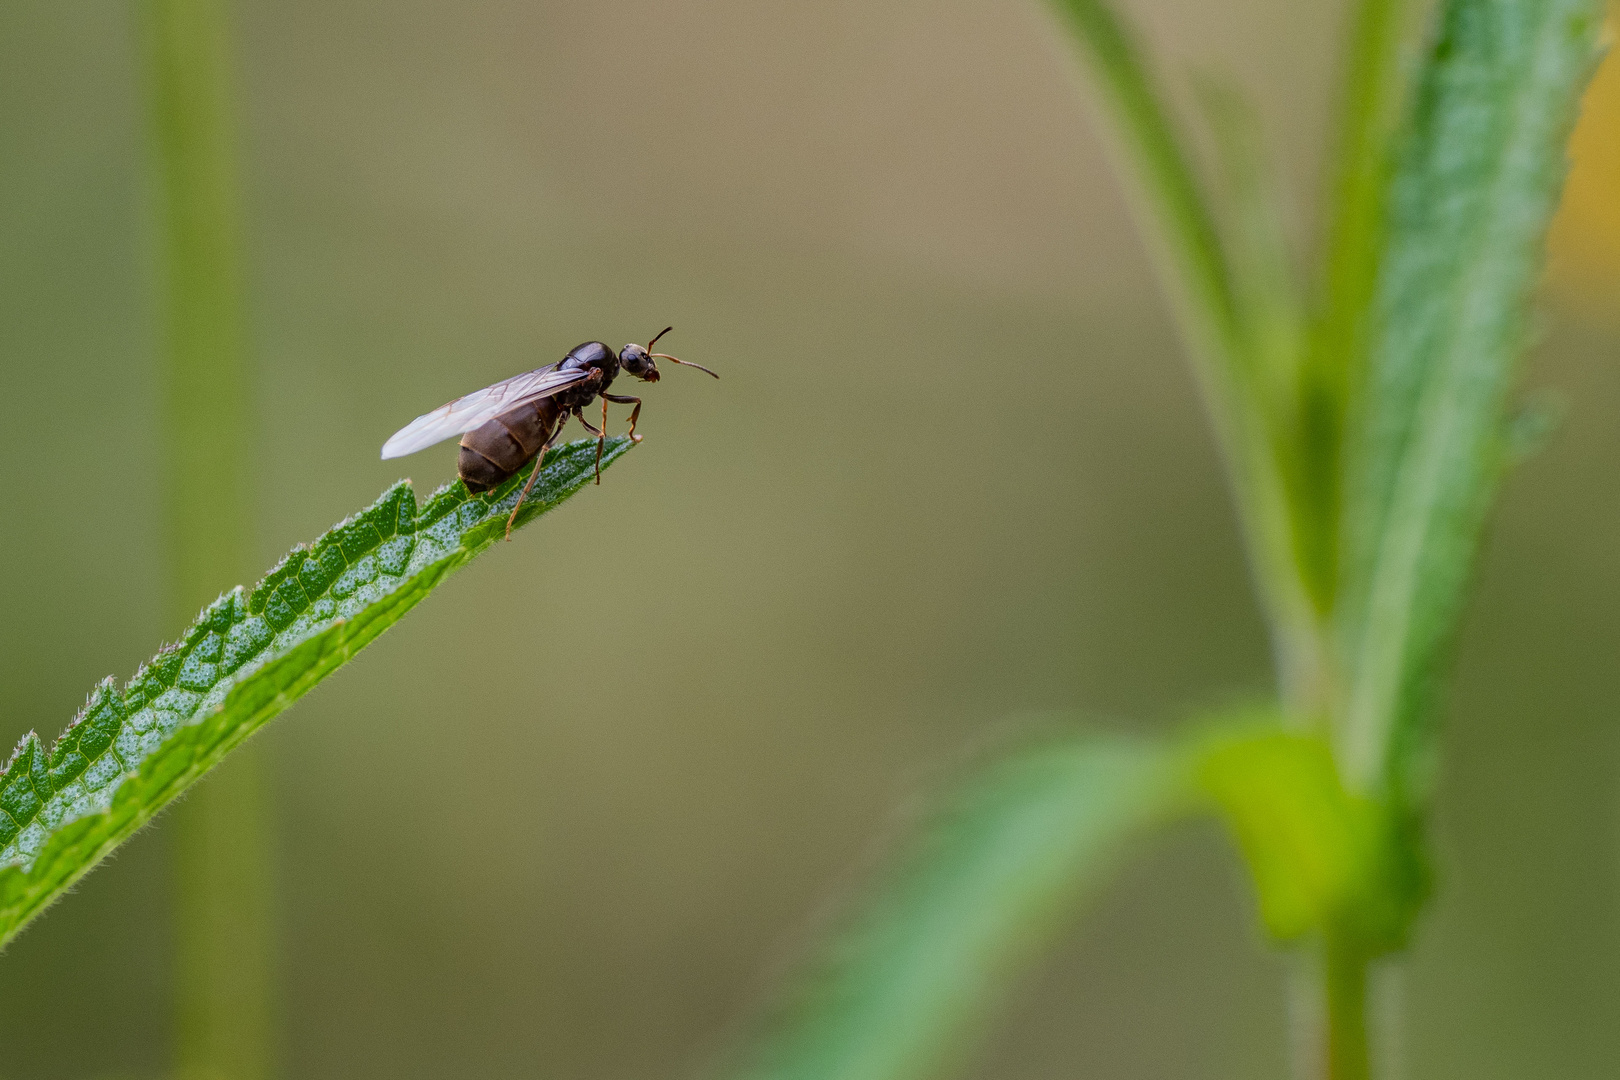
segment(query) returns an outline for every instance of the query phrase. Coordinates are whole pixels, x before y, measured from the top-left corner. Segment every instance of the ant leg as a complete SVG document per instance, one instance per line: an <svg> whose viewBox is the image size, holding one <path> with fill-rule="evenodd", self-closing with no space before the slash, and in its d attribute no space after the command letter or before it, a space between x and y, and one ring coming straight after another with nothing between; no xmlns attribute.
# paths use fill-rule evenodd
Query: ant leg
<svg viewBox="0 0 1620 1080"><path fill-rule="evenodd" d="M575 407L572 414L593 434L597 436L598 445L597 450L595 483L599 485L600 481L600 465L605 437L605 430L596 428L583 418L581 407ZM604 401L604 429L605 427L605 414L606 404Z"/></svg>
<svg viewBox="0 0 1620 1080"><path fill-rule="evenodd" d="M635 428L643 400L637 397L602 394L603 400L621 404L634 404L629 420L629 429L628 434L634 443L639 443L644 438L635 434Z"/></svg>
<svg viewBox="0 0 1620 1080"><path fill-rule="evenodd" d="M529 478L518 497L506 526L505 539L510 542L510 536L518 511L526 500L542 469L544 464L545 455L556 441L561 430L560 426L543 445L535 456L534 468Z"/></svg>

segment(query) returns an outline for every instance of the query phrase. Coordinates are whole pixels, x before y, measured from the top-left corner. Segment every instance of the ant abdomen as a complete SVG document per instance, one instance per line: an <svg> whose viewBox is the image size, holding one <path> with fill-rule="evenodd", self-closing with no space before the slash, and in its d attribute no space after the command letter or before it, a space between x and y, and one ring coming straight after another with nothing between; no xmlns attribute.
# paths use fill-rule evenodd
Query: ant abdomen
<svg viewBox="0 0 1620 1080"><path fill-rule="evenodd" d="M555 431L560 409L554 397L523 403L495 417L462 437L457 469L468 490L476 493L492 489L519 471L542 450Z"/></svg>

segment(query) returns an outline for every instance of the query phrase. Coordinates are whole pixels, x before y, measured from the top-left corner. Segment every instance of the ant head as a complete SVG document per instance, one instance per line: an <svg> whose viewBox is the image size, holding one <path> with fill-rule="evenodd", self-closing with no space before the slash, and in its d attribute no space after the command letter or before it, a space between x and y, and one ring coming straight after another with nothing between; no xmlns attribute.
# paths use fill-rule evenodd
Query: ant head
<svg viewBox="0 0 1620 1080"><path fill-rule="evenodd" d="M632 343L624 346L619 355L620 366L627 374L646 382L658 382L660 375L655 361L649 351L639 344Z"/></svg>
<svg viewBox="0 0 1620 1080"><path fill-rule="evenodd" d="M701 365L681 360L667 354L651 353L650 350L657 341L670 331L673 327L666 327L645 347L632 343L625 346L621 351L619 357L620 366L627 373L643 381L656 382L661 378L654 359L665 359L679 365L694 367L718 379L718 374Z"/></svg>

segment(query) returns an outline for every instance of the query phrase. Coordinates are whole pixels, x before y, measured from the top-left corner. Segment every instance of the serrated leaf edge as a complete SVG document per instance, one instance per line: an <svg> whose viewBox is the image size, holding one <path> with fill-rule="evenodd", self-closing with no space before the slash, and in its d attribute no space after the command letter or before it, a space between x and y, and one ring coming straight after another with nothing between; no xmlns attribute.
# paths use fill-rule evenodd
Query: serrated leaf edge
<svg viewBox="0 0 1620 1080"><path fill-rule="evenodd" d="M237 586L206 607L179 640L165 645L120 688L112 676L101 681L48 751L35 730L22 737L0 774L0 941L6 940L43 905L29 881L52 877L53 864L87 834L86 821L111 812L118 792L214 717L222 716L228 701L271 667L332 635L343 650L341 657L319 656L303 669L320 671L306 686L290 683L242 718L237 730L219 731L180 773L158 779L160 796L139 810L51 891L60 892L235 746L393 622L374 629L363 618L371 608L404 612L449 573L504 536L505 523L529 474L526 470L490 493L472 496L458 480L440 487L420 506L410 481L395 482L371 505L289 552L250 590ZM592 481L598 443L584 439L550 452L514 526L522 527ZM605 468L630 448L630 439L619 437L605 444L600 464Z"/></svg>

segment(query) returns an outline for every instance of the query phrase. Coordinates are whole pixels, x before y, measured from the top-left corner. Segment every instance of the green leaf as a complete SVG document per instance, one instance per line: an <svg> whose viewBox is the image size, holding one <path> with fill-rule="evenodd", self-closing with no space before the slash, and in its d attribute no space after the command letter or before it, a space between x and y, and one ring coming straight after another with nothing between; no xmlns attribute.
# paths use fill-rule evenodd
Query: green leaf
<svg viewBox="0 0 1620 1080"><path fill-rule="evenodd" d="M1078 901L1105 878L1126 838L1170 813L1189 793L1181 761L1153 745L1117 738L1069 737L994 762L953 798L813 974L779 1026L737 1074L751 1080L895 1080L930 1075L966 1045L996 991L1068 922Z"/></svg>
<svg viewBox="0 0 1620 1080"><path fill-rule="evenodd" d="M1226 409L1238 334L1229 269L1215 223L1169 116L1148 73L1130 29L1104 0L1052 0L1056 11L1080 45L1111 126L1124 172L1132 181L1127 193L1140 199L1139 214L1161 266L1164 282L1201 366L1205 390L1222 413Z"/></svg>
<svg viewBox="0 0 1620 1080"><path fill-rule="evenodd" d="M180 642L161 651L120 690L110 677L94 690L87 704L48 752L33 732L23 739L0 777L0 946L11 939L28 921L253 732L338 668L475 555L501 540L526 472L484 495L471 497L459 481L441 488L419 509L409 482L396 483L375 504L290 554L251 591L238 587L205 609ZM598 443L586 439L547 453L537 485L517 516L519 526L546 512L592 481ZM601 460L604 468L628 450L632 442L623 436L608 440Z"/></svg>
<svg viewBox="0 0 1620 1080"><path fill-rule="evenodd" d="M1280 426L1266 361L1255 358L1251 333L1261 321L1241 306L1257 290L1236 284L1230 258L1176 129L1144 62L1132 31L1105 0L1051 0L1061 20L1068 26L1093 77L1125 180L1190 352L1206 408L1214 426L1243 522L1250 561L1268 610L1285 684L1315 683L1322 652L1316 608L1299 560L1295 515L1285 489L1285 454L1278 451L1293 433Z"/></svg>
<svg viewBox="0 0 1620 1080"><path fill-rule="evenodd" d="M1406 89L1400 62L1407 3L1403 0L1358 0L1353 11L1345 82L1343 86L1327 203L1330 209L1323 262L1323 282L1314 361L1324 384L1342 396L1354 366L1363 354L1366 316L1372 302L1385 232L1386 199L1393 136Z"/></svg>
<svg viewBox="0 0 1620 1080"><path fill-rule="evenodd" d="M1168 745L1074 734L1003 757L976 774L950 799L872 892L864 907L832 941L765 1037L732 1075L735 1080L922 1080L968 1053L1006 984L1074 918L1081 903L1106 880L1129 841L1176 816L1213 811L1225 821L1251 873L1264 923L1273 936L1288 942L1310 935L1339 954L1365 959L1399 947L1427 880L1385 807L1345 787L1327 738L1286 729L1275 709L1231 713Z"/></svg>
<svg viewBox="0 0 1620 1080"><path fill-rule="evenodd" d="M1238 429L1244 380L1237 370L1241 340L1231 270L1207 201L1129 25L1103 0L1050 0L1081 51L1105 115L1116 158L1162 280L1189 346L1205 400L1228 453L1239 448Z"/></svg>
<svg viewBox="0 0 1620 1080"><path fill-rule="evenodd" d="M1351 680L1341 731L1341 759L1351 783L1365 790L1388 790L1399 804L1416 804L1426 788L1432 678L1452 632L1485 515L1506 455L1505 416L1517 359L1524 347L1527 301L1540 271L1543 239L1565 175L1565 148L1581 92L1595 66L1604 0L1449 0L1414 103L1414 113L1393 184L1367 380L1359 409L1347 496L1346 666Z"/></svg>

